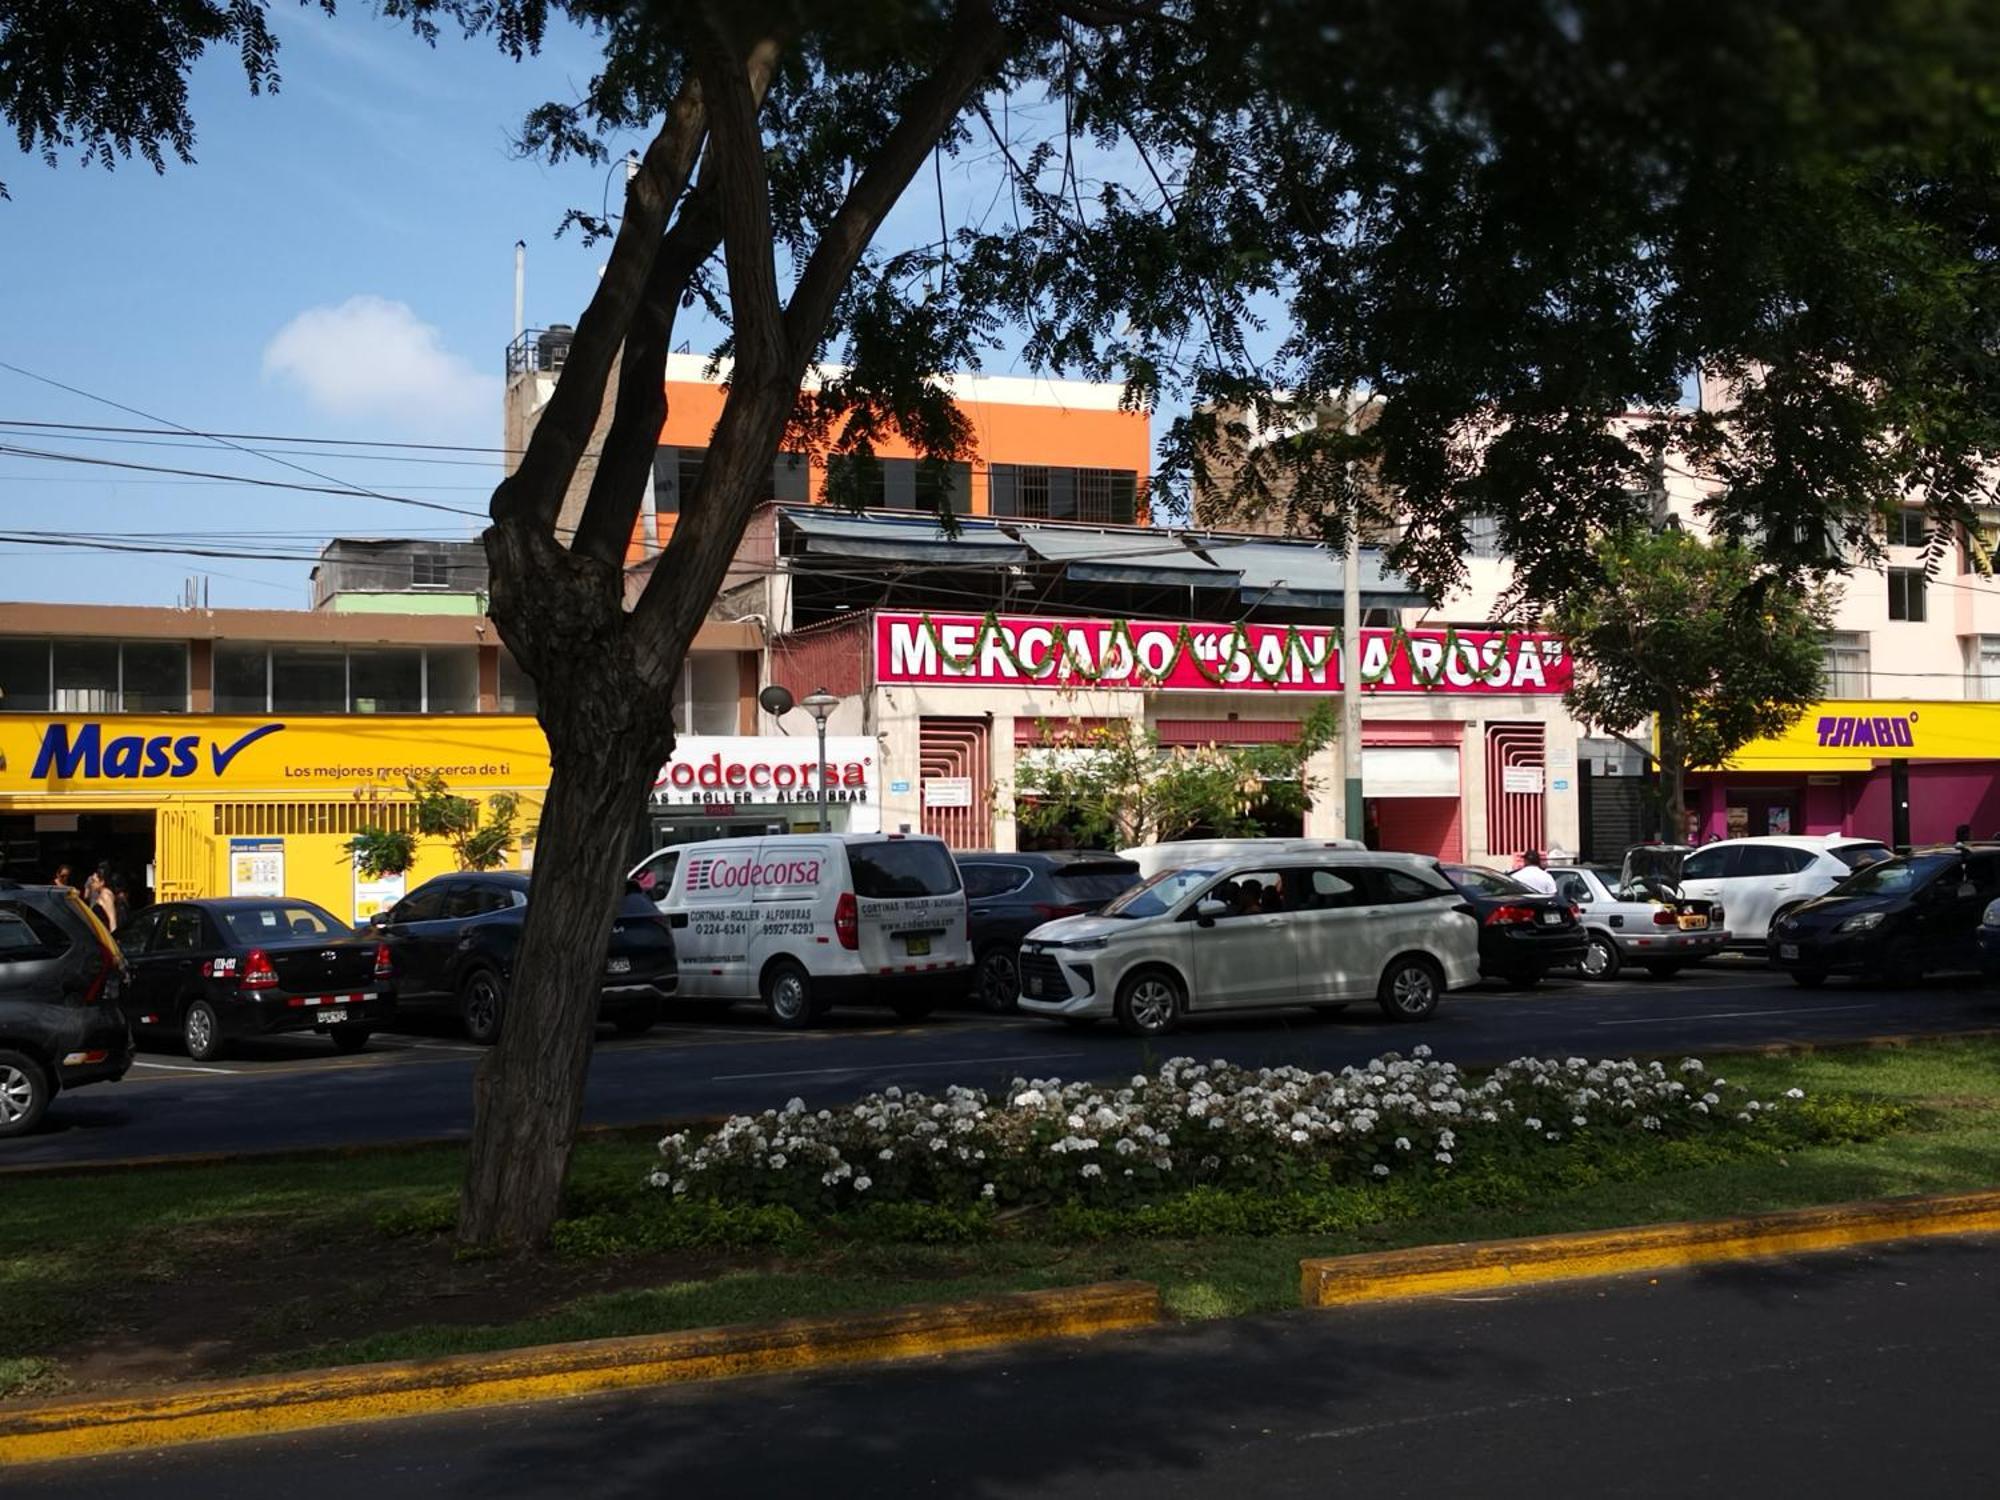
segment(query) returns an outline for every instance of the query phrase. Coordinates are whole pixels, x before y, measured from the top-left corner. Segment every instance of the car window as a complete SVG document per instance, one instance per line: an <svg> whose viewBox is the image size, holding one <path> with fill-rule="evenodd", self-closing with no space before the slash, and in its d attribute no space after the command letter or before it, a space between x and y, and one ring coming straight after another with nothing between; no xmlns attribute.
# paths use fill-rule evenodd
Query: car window
<svg viewBox="0 0 2000 1500"><path fill-rule="evenodd" d="M1797 868L1789 856L1795 853L1806 853L1775 846L1761 845L1747 845L1740 850L1732 875L1738 878L1774 878L1797 872ZM1808 863L1812 857L1807 854Z"/></svg>
<svg viewBox="0 0 2000 1500"><path fill-rule="evenodd" d="M1231 907L1225 919L1281 914L1286 909L1288 882L1298 882L1300 871L1243 871L1221 879L1203 895L1202 902L1221 901Z"/></svg>
<svg viewBox="0 0 2000 1500"><path fill-rule="evenodd" d="M1022 866L1002 864L974 864L962 863L960 867L967 896L972 899L986 899L1014 892L1026 886L1032 873Z"/></svg>
<svg viewBox="0 0 2000 1500"><path fill-rule="evenodd" d="M1212 865L1167 868L1128 890L1104 908L1103 915L1135 920L1163 915L1178 905L1196 890L1207 884L1216 872Z"/></svg>
<svg viewBox="0 0 2000 1500"><path fill-rule="evenodd" d="M1578 871L1555 872L1554 877L1558 893L1565 900L1578 904L1588 903L1597 898L1588 879Z"/></svg>
<svg viewBox="0 0 2000 1500"><path fill-rule="evenodd" d="M1853 869L1860 869L1893 857L1893 853L1887 846L1877 843L1862 843L1835 847L1829 851L1832 857Z"/></svg>
<svg viewBox="0 0 2000 1500"><path fill-rule="evenodd" d="M1983 900L2000 895L2000 855L1988 853L1970 855L1966 861L1965 877L1974 887L1977 895Z"/></svg>
<svg viewBox="0 0 2000 1500"><path fill-rule="evenodd" d="M1404 903L1430 900L1458 894L1441 876L1435 880L1427 879L1423 873L1395 868L1371 867L1361 872L1368 887L1369 900L1381 903Z"/></svg>
<svg viewBox="0 0 2000 1500"><path fill-rule="evenodd" d="M856 896L869 899L888 899L951 894L961 889L958 867L946 847L939 841L928 839L847 845L847 853Z"/></svg>
<svg viewBox="0 0 2000 1500"><path fill-rule="evenodd" d="M241 946L289 939L337 938L350 935L351 930L320 908L304 902L283 902L250 907L226 909L220 915L233 940Z"/></svg>
<svg viewBox="0 0 2000 1500"><path fill-rule="evenodd" d="M1836 889L1835 894L1843 897L1904 895L1927 884L1956 862L1947 857L1934 855L1878 862L1847 877Z"/></svg>
<svg viewBox="0 0 2000 1500"><path fill-rule="evenodd" d="M672 883L679 860L680 851L676 849L663 849L648 858L639 868L632 877L642 890L656 897L663 896Z"/></svg>
<svg viewBox="0 0 2000 1500"><path fill-rule="evenodd" d="M421 886L393 908L390 920L394 923L411 923L435 920L442 915L446 892L446 882L434 881Z"/></svg>
<svg viewBox="0 0 2000 1500"><path fill-rule="evenodd" d="M152 939L163 912L163 908L155 907L137 914L124 924L116 936L116 940L121 950L128 955L137 955L143 953Z"/></svg>
<svg viewBox="0 0 2000 1500"><path fill-rule="evenodd" d="M1308 872L1292 871L1288 875L1296 910L1325 911L1364 906L1384 898L1369 891L1365 882L1371 873L1353 868L1316 868Z"/></svg>
<svg viewBox="0 0 2000 1500"><path fill-rule="evenodd" d="M1446 872L1448 877L1457 888L1469 894L1487 897L1501 897L1531 894L1525 887L1495 871L1473 866L1451 866Z"/></svg>
<svg viewBox="0 0 2000 1500"><path fill-rule="evenodd" d="M160 920L160 929L151 951L183 952L199 951L208 946L206 928L201 912L196 907L169 907Z"/></svg>
<svg viewBox="0 0 2000 1500"><path fill-rule="evenodd" d="M1066 904L1097 908L1114 899L1140 880L1138 865L1128 860L1089 865L1074 865L1058 869L1053 874L1053 883Z"/></svg>
<svg viewBox="0 0 2000 1500"><path fill-rule="evenodd" d="M472 918L508 909L515 904L509 889L501 885L476 882L463 882L452 885L446 896L443 916L448 920Z"/></svg>
<svg viewBox="0 0 2000 1500"><path fill-rule="evenodd" d="M58 924L26 903L0 902L0 963L37 961L57 957L68 949L69 940Z"/></svg>
<svg viewBox="0 0 2000 1500"><path fill-rule="evenodd" d="M1737 867L1738 858L1744 851L1743 847L1718 845L1696 850L1688 856L1682 865L1681 876L1683 880L1705 880L1729 878L1740 873Z"/></svg>

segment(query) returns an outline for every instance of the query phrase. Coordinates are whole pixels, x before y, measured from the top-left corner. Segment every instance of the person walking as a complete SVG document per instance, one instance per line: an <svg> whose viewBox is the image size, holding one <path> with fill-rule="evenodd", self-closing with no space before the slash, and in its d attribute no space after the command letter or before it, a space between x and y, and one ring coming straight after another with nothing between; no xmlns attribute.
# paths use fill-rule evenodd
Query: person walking
<svg viewBox="0 0 2000 1500"><path fill-rule="evenodd" d="M1557 887L1553 878L1543 866L1541 850L1530 849L1523 853L1521 868L1511 876L1515 881L1533 893L1553 896L1557 894Z"/></svg>
<svg viewBox="0 0 2000 1500"><path fill-rule="evenodd" d="M62 863L57 866L51 881L52 886L60 888L73 888L73 880L72 867L67 863Z"/></svg>
<svg viewBox="0 0 2000 1500"><path fill-rule="evenodd" d="M87 878L84 893L85 902L102 921L107 931L115 934L118 928L118 916L116 900L109 883L109 864L100 864Z"/></svg>

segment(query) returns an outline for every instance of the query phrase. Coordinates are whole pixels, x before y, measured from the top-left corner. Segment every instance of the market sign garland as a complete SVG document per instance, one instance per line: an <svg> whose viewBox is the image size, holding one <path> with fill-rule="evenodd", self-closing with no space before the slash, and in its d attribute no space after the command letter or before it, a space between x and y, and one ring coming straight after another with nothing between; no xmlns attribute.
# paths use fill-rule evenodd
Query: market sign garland
<svg viewBox="0 0 2000 1500"><path fill-rule="evenodd" d="M875 679L878 683L988 685L1033 681L1063 688L1220 691L1253 690L1324 692L1340 688L1340 628L1129 621L882 612L875 616ZM1360 679L1364 691L1560 695L1571 683L1571 660L1560 638L1536 632L1410 630L1397 626L1362 631Z"/></svg>

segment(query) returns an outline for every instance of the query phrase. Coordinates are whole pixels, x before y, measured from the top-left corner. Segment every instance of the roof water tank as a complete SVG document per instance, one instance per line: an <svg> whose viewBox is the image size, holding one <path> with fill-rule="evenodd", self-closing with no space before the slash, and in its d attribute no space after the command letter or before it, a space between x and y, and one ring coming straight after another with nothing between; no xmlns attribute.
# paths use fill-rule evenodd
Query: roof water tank
<svg viewBox="0 0 2000 1500"><path fill-rule="evenodd" d="M537 339L538 366L541 370L551 372L559 371L566 361L574 330L572 324L551 324Z"/></svg>

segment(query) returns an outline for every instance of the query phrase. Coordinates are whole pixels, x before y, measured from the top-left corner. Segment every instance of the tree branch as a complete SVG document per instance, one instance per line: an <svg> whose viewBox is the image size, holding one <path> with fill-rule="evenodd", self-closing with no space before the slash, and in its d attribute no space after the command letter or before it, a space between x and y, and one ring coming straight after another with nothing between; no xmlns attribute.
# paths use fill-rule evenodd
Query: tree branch
<svg viewBox="0 0 2000 1500"><path fill-rule="evenodd" d="M754 386L783 378L785 363L784 310L777 279L765 146L758 120L761 98L749 79L758 71L757 57L762 53L766 70L775 57L777 42L769 37L754 43L747 60L732 49L718 5L706 7L706 25L694 51L698 72L708 93L713 150L704 176L711 175L721 224L734 338L735 361L733 382Z"/></svg>

